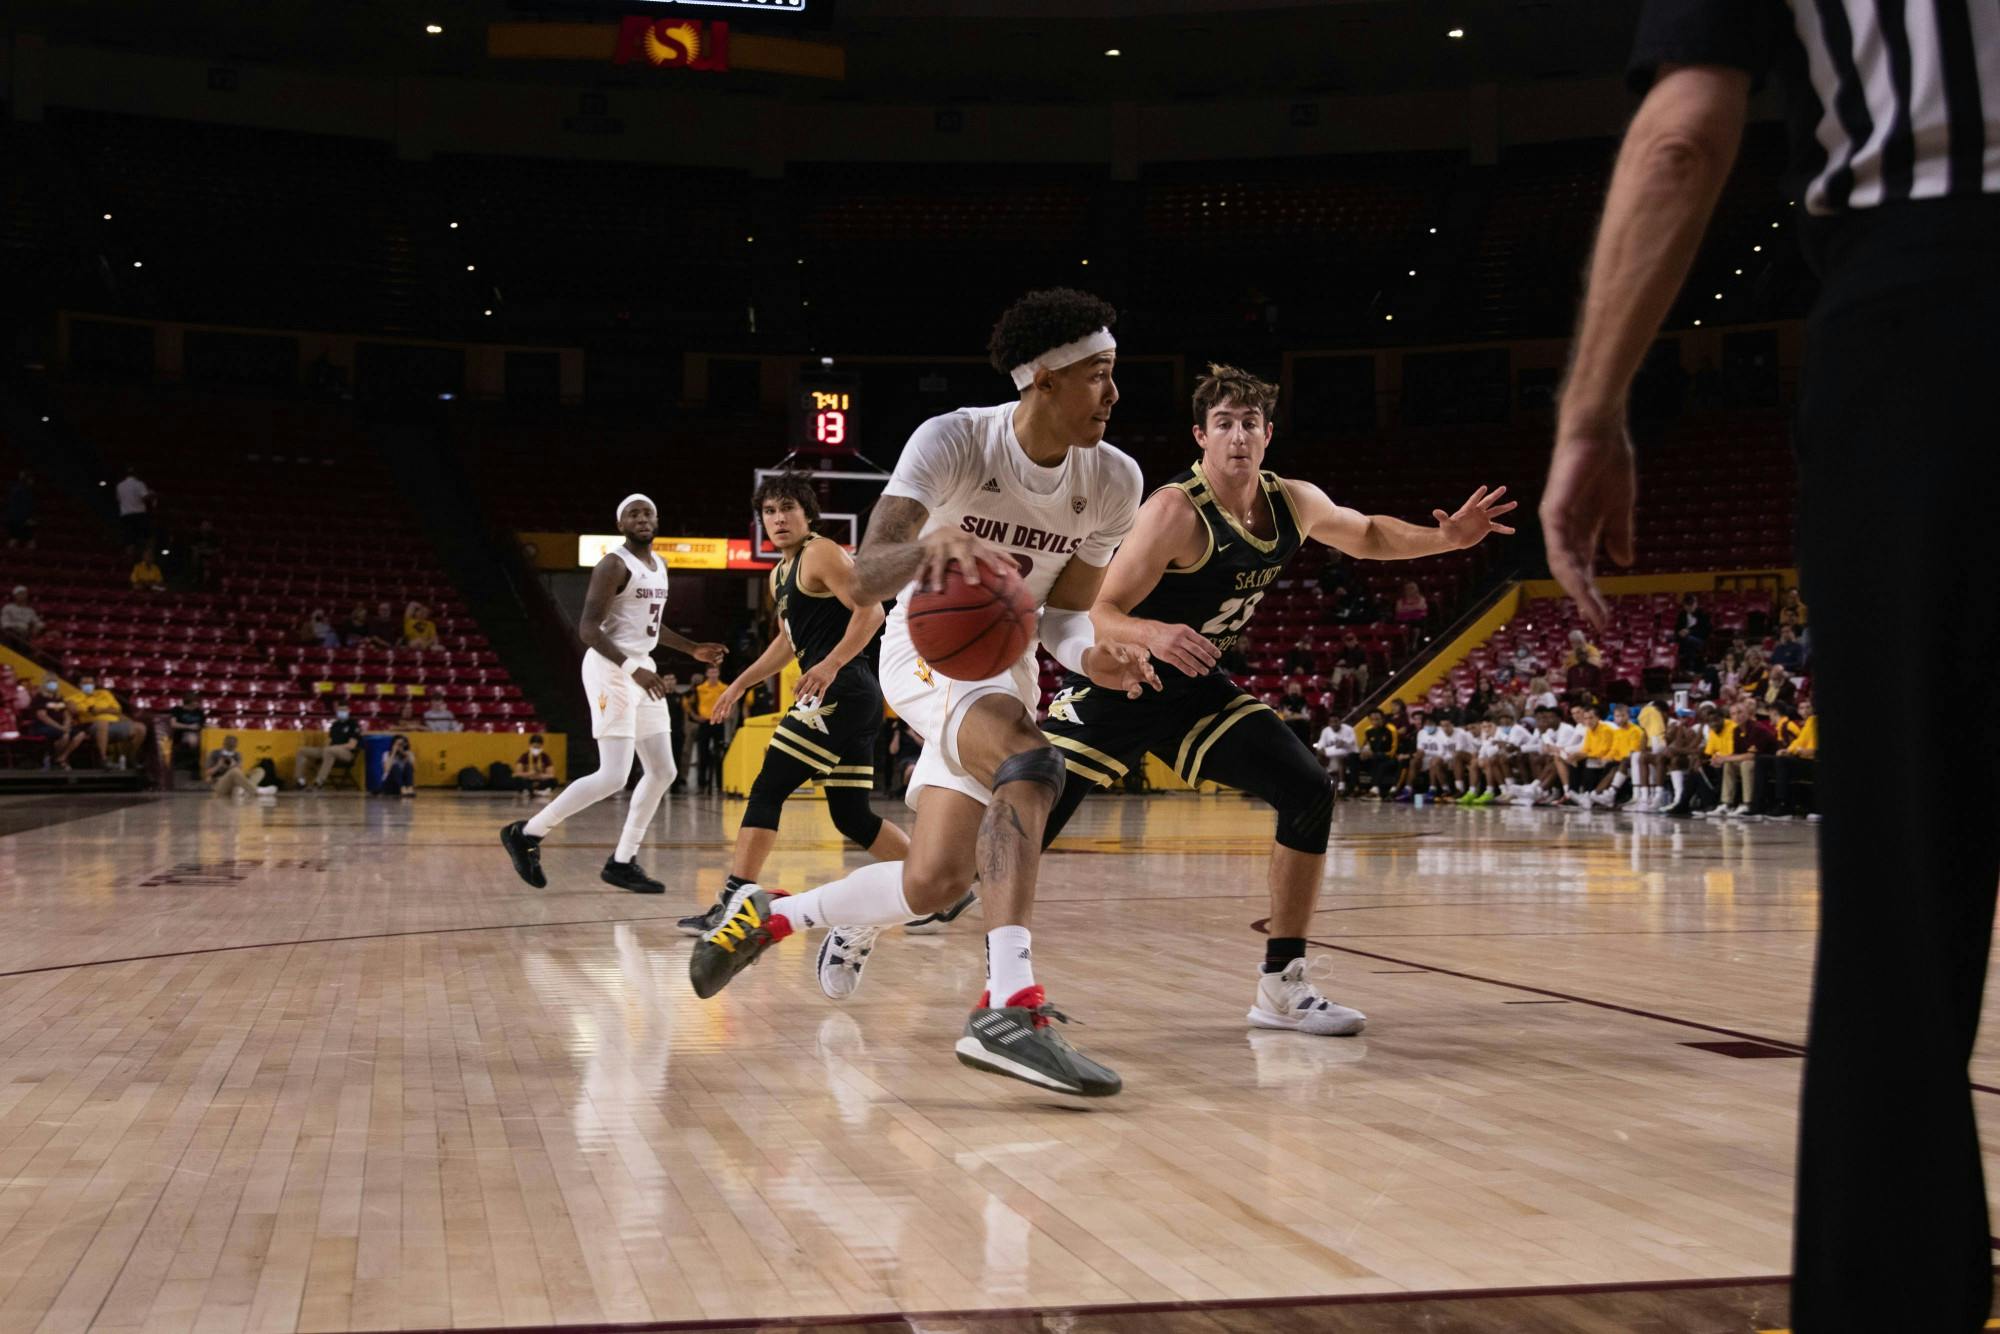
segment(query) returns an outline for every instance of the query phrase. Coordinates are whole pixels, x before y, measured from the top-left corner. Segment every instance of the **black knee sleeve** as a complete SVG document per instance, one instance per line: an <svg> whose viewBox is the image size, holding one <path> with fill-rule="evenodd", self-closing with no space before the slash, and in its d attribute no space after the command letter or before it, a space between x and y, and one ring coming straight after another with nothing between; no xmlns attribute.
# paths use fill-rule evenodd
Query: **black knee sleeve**
<svg viewBox="0 0 2000 1334"><path fill-rule="evenodd" d="M856 787L829 787L826 792L826 802L831 819L841 834L864 850L871 847L881 832L883 821L871 808L868 790Z"/></svg>
<svg viewBox="0 0 2000 1334"><path fill-rule="evenodd" d="M1042 746L1010 756L997 767L991 786L996 793L1005 783L1028 782L1042 786L1049 792L1052 802L1060 798L1064 790L1066 771L1060 752L1054 746Z"/></svg>
<svg viewBox="0 0 2000 1334"><path fill-rule="evenodd" d="M748 827L776 830L779 826L782 805L803 783L817 776L816 771L791 755L776 747L766 749L765 757L749 794L742 824Z"/></svg>
<svg viewBox="0 0 2000 1334"><path fill-rule="evenodd" d="M1334 792L1331 780L1322 770L1309 779L1303 773L1285 787L1284 800L1275 804L1278 813L1275 840L1279 845L1312 855L1324 854L1329 842L1333 808Z"/></svg>

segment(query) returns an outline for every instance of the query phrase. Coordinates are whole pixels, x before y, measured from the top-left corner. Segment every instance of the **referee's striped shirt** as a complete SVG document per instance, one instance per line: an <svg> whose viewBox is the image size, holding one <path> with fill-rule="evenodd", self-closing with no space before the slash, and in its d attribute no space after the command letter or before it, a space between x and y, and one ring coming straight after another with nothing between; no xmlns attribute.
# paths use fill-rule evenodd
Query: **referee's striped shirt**
<svg viewBox="0 0 2000 1334"><path fill-rule="evenodd" d="M1745 69L1760 79L1775 70L1784 87L1792 131L1792 169L1810 214L1831 215L1897 201L2000 194L2000 0L1645 0L1632 62L1633 81L1642 88L1662 65L1716 64Z"/></svg>

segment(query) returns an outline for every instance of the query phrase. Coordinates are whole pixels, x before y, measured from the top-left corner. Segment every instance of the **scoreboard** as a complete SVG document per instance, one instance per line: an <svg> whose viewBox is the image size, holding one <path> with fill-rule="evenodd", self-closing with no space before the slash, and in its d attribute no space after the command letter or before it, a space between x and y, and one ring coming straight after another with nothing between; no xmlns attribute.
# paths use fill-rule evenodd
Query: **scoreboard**
<svg viewBox="0 0 2000 1334"><path fill-rule="evenodd" d="M788 443L792 449L831 452L857 452L862 442L858 426L859 392L852 378L819 374L802 378L795 401L793 435Z"/></svg>

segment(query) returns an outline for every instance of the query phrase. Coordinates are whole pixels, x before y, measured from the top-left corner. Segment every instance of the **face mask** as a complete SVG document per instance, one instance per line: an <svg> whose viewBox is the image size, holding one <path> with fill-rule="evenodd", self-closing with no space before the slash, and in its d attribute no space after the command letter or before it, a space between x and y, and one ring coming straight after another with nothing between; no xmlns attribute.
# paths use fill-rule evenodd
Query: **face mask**
<svg viewBox="0 0 2000 1334"><path fill-rule="evenodd" d="M85 683L80 687L83 694L88 695L93 694L96 688L95 683Z"/></svg>
<svg viewBox="0 0 2000 1334"><path fill-rule="evenodd" d="M530 749L532 753L538 754L542 752L542 747L539 743L531 744Z"/></svg>
<svg viewBox="0 0 2000 1334"><path fill-rule="evenodd" d="M349 711L345 709L336 710L336 718L339 720L345 720L349 718Z"/></svg>

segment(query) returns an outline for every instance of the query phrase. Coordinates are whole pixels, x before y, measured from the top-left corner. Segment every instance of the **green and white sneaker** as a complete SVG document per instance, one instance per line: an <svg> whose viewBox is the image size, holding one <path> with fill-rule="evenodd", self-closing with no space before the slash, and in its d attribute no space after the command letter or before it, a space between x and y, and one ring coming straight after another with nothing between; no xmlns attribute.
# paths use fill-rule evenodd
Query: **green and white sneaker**
<svg viewBox="0 0 2000 1334"><path fill-rule="evenodd" d="M1040 985L1018 991L1004 1007L989 1006L989 996L982 994L979 1007L973 1010L955 1049L960 1062L973 1068L1027 1082L1035 1086L1080 1097L1106 1097L1119 1093L1123 1082L1115 1072L1078 1051L1053 1028L1052 1021L1070 1022L1068 1017L1048 1003Z"/></svg>
<svg viewBox="0 0 2000 1334"><path fill-rule="evenodd" d="M723 904L721 923L698 938L690 955L689 976L696 995L706 1000L720 992L739 971L755 962L764 950L793 933L789 918L771 916L772 895L753 883L746 883L733 892Z"/></svg>

